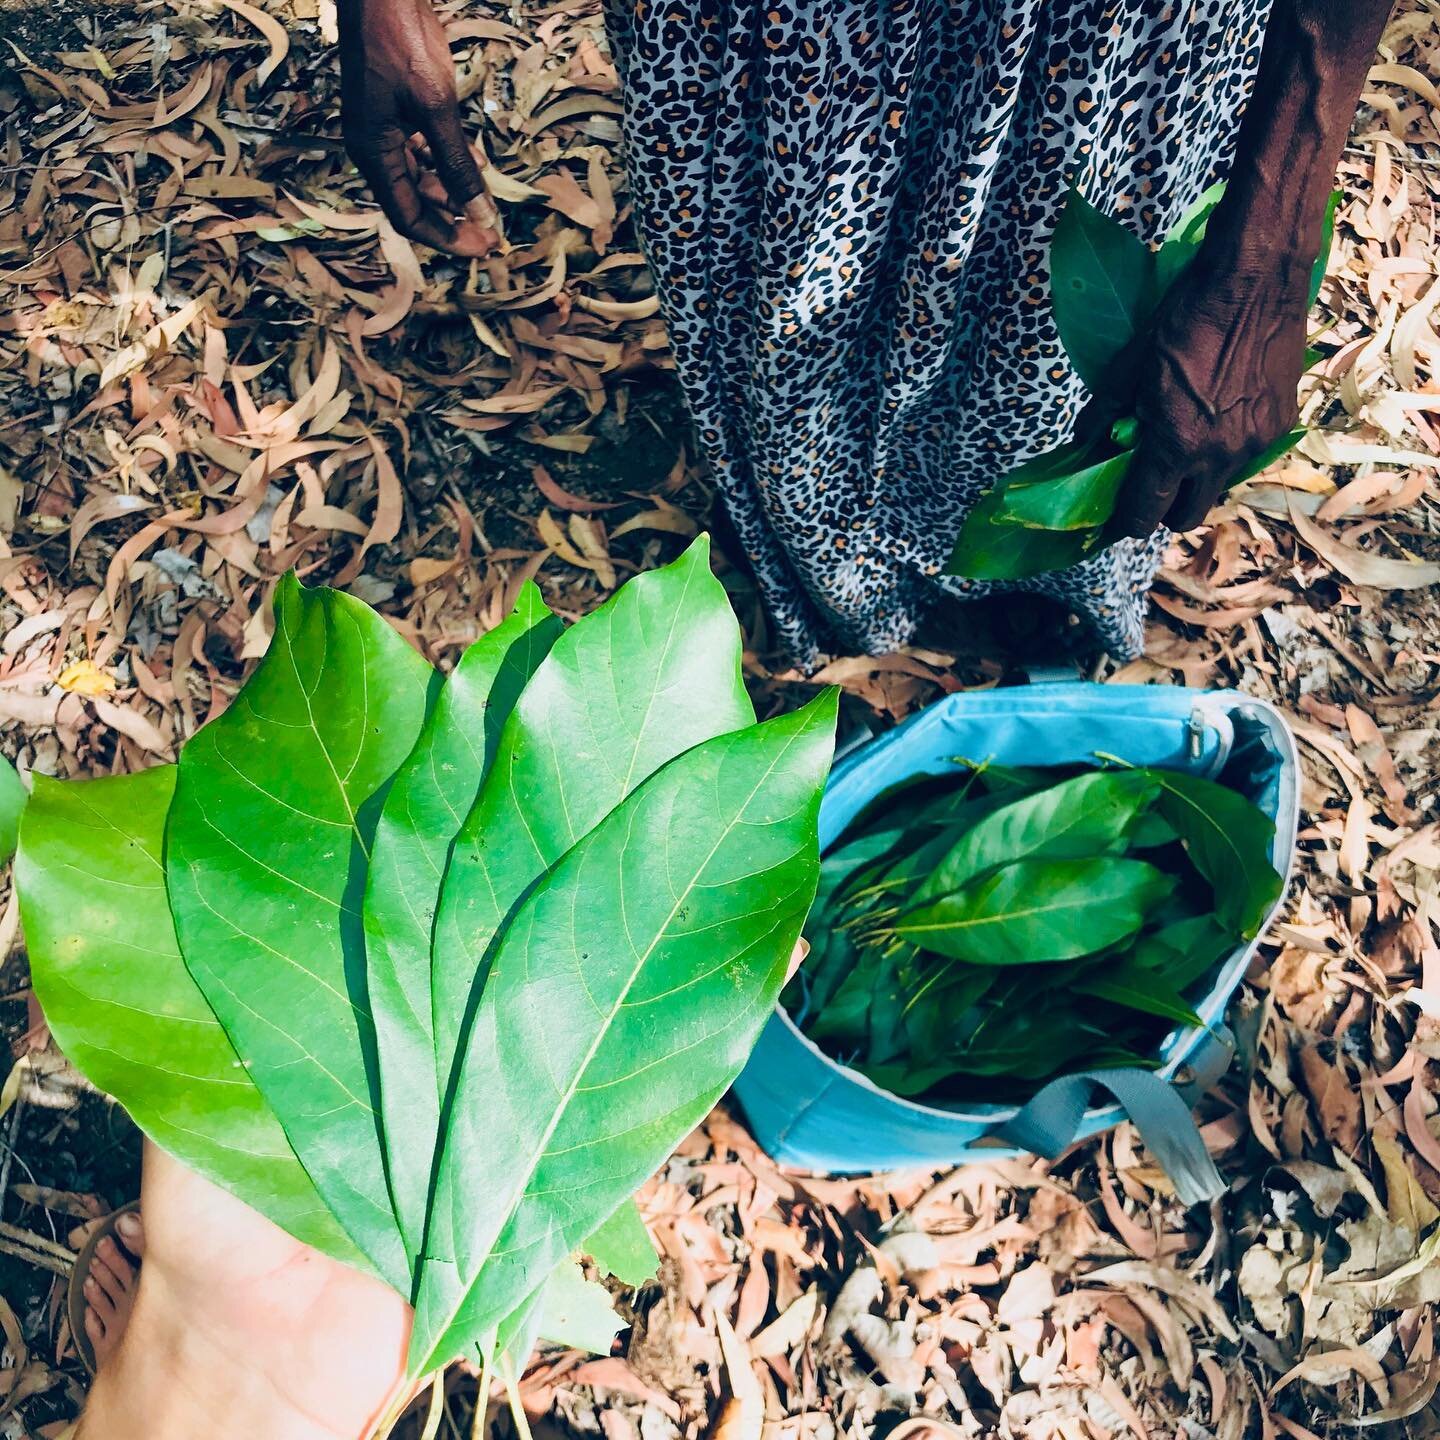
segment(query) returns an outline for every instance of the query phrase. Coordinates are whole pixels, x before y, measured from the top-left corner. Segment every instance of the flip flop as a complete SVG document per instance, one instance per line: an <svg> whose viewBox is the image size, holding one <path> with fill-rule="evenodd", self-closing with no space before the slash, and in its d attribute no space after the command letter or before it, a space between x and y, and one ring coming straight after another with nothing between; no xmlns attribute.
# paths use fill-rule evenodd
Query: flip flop
<svg viewBox="0 0 1440 1440"><path fill-rule="evenodd" d="M85 1316L90 1307L84 1293L84 1284L90 1273L96 1249L104 1238L111 1236L122 1253L136 1266L141 1262L125 1245L117 1232L118 1221L124 1216L138 1211L141 1203L137 1200L122 1206L103 1219L90 1234L72 1268L67 1291L67 1316L73 1342L77 1352L88 1373L93 1377L97 1368L93 1347L85 1326Z"/></svg>

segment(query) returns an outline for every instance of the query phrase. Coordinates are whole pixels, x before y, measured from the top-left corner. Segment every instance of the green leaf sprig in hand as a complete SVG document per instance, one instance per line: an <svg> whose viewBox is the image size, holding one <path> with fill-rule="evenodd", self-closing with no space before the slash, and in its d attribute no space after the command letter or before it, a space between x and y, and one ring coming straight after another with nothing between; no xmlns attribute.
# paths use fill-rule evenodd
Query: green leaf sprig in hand
<svg viewBox="0 0 1440 1440"><path fill-rule="evenodd" d="M1144 435L1135 416L1142 383L1140 370L1161 304L1190 273L1224 188L1209 190L1154 252L1119 222L1100 213L1075 188L1068 193L1052 242L1050 260L1053 311L1064 349L1092 397L1076 439L1019 466L1002 479L967 515L951 555L949 573L973 579L1014 579L1071 567L1131 531L1118 515L1119 503ZM1236 485L1262 471L1304 437L1303 429L1291 429L1227 482ZM1338 193L1327 210L1322 250L1311 271L1309 303L1313 304L1324 278L1333 236Z"/></svg>
<svg viewBox="0 0 1440 1440"><path fill-rule="evenodd" d="M1258 933L1282 882L1269 860L1274 825L1243 796L1211 780L1159 769L1092 769L1058 779L1056 772L964 768L957 777L894 795L850 830L823 858L817 902L806 927L812 954L784 998L813 1040L893 1093L957 1100L1019 1101L1056 1076L1094 1066L1147 1066L1167 1028L1199 1022L1186 993L1238 944Z"/></svg>
<svg viewBox="0 0 1440 1440"><path fill-rule="evenodd" d="M759 725L740 681L740 632L701 538L675 565L633 579L604 606L567 629L527 584L509 620L477 641L443 679L377 614L347 594L280 581L272 646L225 713L193 736L174 767L72 784L39 778L22 820L16 875L36 991L59 1043L93 1083L115 1096L155 1142L311 1246L380 1277L416 1306L409 1370L418 1377L461 1354L523 1363L536 1337L606 1350L620 1322L580 1261L634 1284L653 1271L655 1255L630 1197L737 1075L776 999L818 881L818 807L833 748L835 695Z"/></svg>
<svg viewBox="0 0 1440 1440"><path fill-rule="evenodd" d="M10 762L0 756L0 866L8 862L14 853L18 839L20 819L28 799L28 792Z"/></svg>

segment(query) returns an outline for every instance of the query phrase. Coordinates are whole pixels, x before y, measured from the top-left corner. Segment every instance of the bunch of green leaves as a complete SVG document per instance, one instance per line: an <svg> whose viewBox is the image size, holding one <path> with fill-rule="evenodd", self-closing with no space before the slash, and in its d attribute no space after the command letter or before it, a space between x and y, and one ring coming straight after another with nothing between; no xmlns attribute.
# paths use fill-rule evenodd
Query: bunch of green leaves
<svg viewBox="0 0 1440 1440"><path fill-rule="evenodd" d="M1003 478L966 516L950 559L949 573L975 579L1014 579L1073 566L1118 538L1111 523L1142 432L1134 413L1146 343L1164 297L1194 261L1224 186L1211 187L1154 252L1119 222L1098 211L1073 187L1067 195L1051 244L1050 265L1053 314L1065 352L1092 397L1076 439L1020 465ZM1251 478L1290 450L1306 433L1300 428L1289 431L1230 480L1232 486ZM1328 265L1339 192L1327 207L1322 248L1312 270L1310 305L1317 299Z"/></svg>
<svg viewBox="0 0 1440 1440"><path fill-rule="evenodd" d="M816 903L806 927L812 956L784 998L813 1040L893 1093L973 1100L1018 1101L1057 1075L1100 1066L1147 1066L1170 1026L1199 1024L1188 995L1239 942L1258 933L1282 886L1270 859L1275 826L1252 802L1222 784L1182 772L1145 768L1084 769L1073 773L962 765L950 776L920 781L880 800L823 856Z"/></svg>
<svg viewBox="0 0 1440 1440"><path fill-rule="evenodd" d="M741 635L702 538L676 564L628 582L606 605L567 629L527 583L509 619L476 642L443 679L367 606L340 592L280 582L273 644L227 711L186 743L176 766L74 784L38 778L21 826L17 876L36 992L66 1054L158 1143L310 1245L380 1277L416 1305L409 1369L418 1376L465 1352L523 1360L537 1335L605 1352L618 1327L608 1292L579 1263L639 1284L655 1256L630 1196L732 1082L773 1006L817 883L817 810L833 747L834 694L759 725L741 682Z"/></svg>

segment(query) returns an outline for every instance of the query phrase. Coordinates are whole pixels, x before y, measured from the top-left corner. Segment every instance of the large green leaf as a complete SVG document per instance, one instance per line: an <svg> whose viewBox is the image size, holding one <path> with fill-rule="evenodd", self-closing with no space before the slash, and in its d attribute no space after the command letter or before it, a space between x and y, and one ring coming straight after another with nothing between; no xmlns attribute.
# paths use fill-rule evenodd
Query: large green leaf
<svg viewBox="0 0 1440 1440"><path fill-rule="evenodd" d="M161 767L138 774L65 784L36 775L34 797L25 816L16 874L32 979L54 1037L74 1065L99 1089L117 1098L145 1134L187 1166L234 1194L300 1240L357 1267L368 1265L323 1203L181 959L167 901L162 853L165 820L175 784L175 767Z"/></svg>
<svg viewBox="0 0 1440 1440"><path fill-rule="evenodd" d="M1133 934L1173 888L1174 880L1143 861L1110 857L1059 860L1020 860L898 918L894 928L900 938L937 954L973 964L1020 965L1071 959L1103 950Z"/></svg>
<svg viewBox="0 0 1440 1440"><path fill-rule="evenodd" d="M15 852L19 831L20 820L28 798L28 792L11 763L0 755L0 864L4 864Z"/></svg>
<svg viewBox="0 0 1440 1440"><path fill-rule="evenodd" d="M1272 820L1248 799L1222 784L1182 772L1153 769L1148 772L1162 787L1156 807L1180 835L1190 859L1213 888L1216 915L1222 925L1249 939L1257 934L1270 909L1278 899L1284 883L1270 861L1275 829Z"/></svg>
<svg viewBox="0 0 1440 1440"><path fill-rule="evenodd" d="M409 1267L390 1199L377 1117L374 1036L366 989L362 902L369 846L386 784L410 752L425 717L431 669L372 609L338 591L305 589L288 576L276 588L276 634L266 655L225 714L200 730L182 751L166 840L166 883L184 960L278 1119L302 1163L347 1232L394 1289L408 1291Z"/></svg>
<svg viewBox="0 0 1440 1440"><path fill-rule="evenodd" d="M1154 253L1122 224L1104 215L1071 188L1055 230L1050 253L1052 307L1062 343L1074 367L1092 395L1126 406L1132 394L1138 341L1149 324L1157 296Z"/></svg>
<svg viewBox="0 0 1440 1440"><path fill-rule="evenodd" d="M701 536L675 564L630 580L606 605L578 622L559 639L519 699L502 733L493 767L455 842L437 914L432 962L432 996L437 1072L443 1093L453 1084L452 1062L492 944L512 909L541 875L651 773L693 744L753 723L754 713L741 681L740 631L723 588L710 570L708 541Z"/></svg>
<svg viewBox="0 0 1440 1440"><path fill-rule="evenodd" d="M1113 515L1117 499L1133 459L1133 451L1126 451L1067 475L1029 484L1006 486L996 521L1049 531L1092 531L1104 526Z"/></svg>
<svg viewBox="0 0 1440 1440"><path fill-rule="evenodd" d="M1004 522L1004 490L997 487L976 503L966 516L949 560L946 573L977 580L998 580L1022 578L1067 569L1084 560L1092 547L1092 537L1086 532L1052 532Z"/></svg>
<svg viewBox="0 0 1440 1440"><path fill-rule="evenodd" d="M1131 826L1159 793L1159 784L1141 771L1093 771L1059 783L986 814L964 832L943 857L938 860L912 898L917 905L961 888L990 868L1024 859L1080 859L1122 849Z"/></svg>
<svg viewBox="0 0 1440 1440"><path fill-rule="evenodd" d="M415 745L390 788L376 828L363 906L370 1005L376 1032L384 1142L394 1206L412 1263L420 1252L440 1122L440 1095L434 1077L434 1041L431 1010L431 940L435 913L451 845L478 792L505 723L521 691L562 630L562 622L548 611L533 583L522 587L514 614L467 649L446 682Z"/></svg>
<svg viewBox="0 0 1440 1440"><path fill-rule="evenodd" d="M485 1337L636 1188L723 1092L743 1064L776 999L818 879L818 805L833 746L834 692L794 714L705 742L665 766L572 848L523 902L499 945L464 1052L456 1100L441 1159L410 1353L410 1372L422 1374Z"/></svg>

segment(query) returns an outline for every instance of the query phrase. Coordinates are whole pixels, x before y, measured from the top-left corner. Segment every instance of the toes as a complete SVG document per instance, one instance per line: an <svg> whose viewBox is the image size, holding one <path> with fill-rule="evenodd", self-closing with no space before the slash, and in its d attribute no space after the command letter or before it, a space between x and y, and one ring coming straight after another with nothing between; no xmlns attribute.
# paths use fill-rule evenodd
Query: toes
<svg viewBox="0 0 1440 1440"><path fill-rule="evenodd" d="M125 1248L137 1259L143 1259L145 1240L144 1229L140 1213L136 1211L130 1211L121 1216L116 1223L116 1230Z"/></svg>
<svg viewBox="0 0 1440 1440"><path fill-rule="evenodd" d="M87 1332L92 1321L97 1325L102 1336L116 1315L116 1302L112 1295L101 1283L92 1268L92 1273L85 1280L83 1289L87 1305Z"/></svg>
<svg viewBox="0 0 1440 1440"><path fill-rule="evenodd" d="M118 1248L107 1238L97 1246L91 1262L91 1276L112 1301L118 1304L128 1296L134 1274L132 1266L122 1257Z"/></svg>
<svg viewBox="0 0 1440 1440"><path fill-rule="evenodd" d="M89 1293L90 1288L87 1282L86 1290L89 1303L84 1316L84 1328L93 1350L104 1346L107 1332L106 1323L101 1317L95 1303Z"/></svg>

